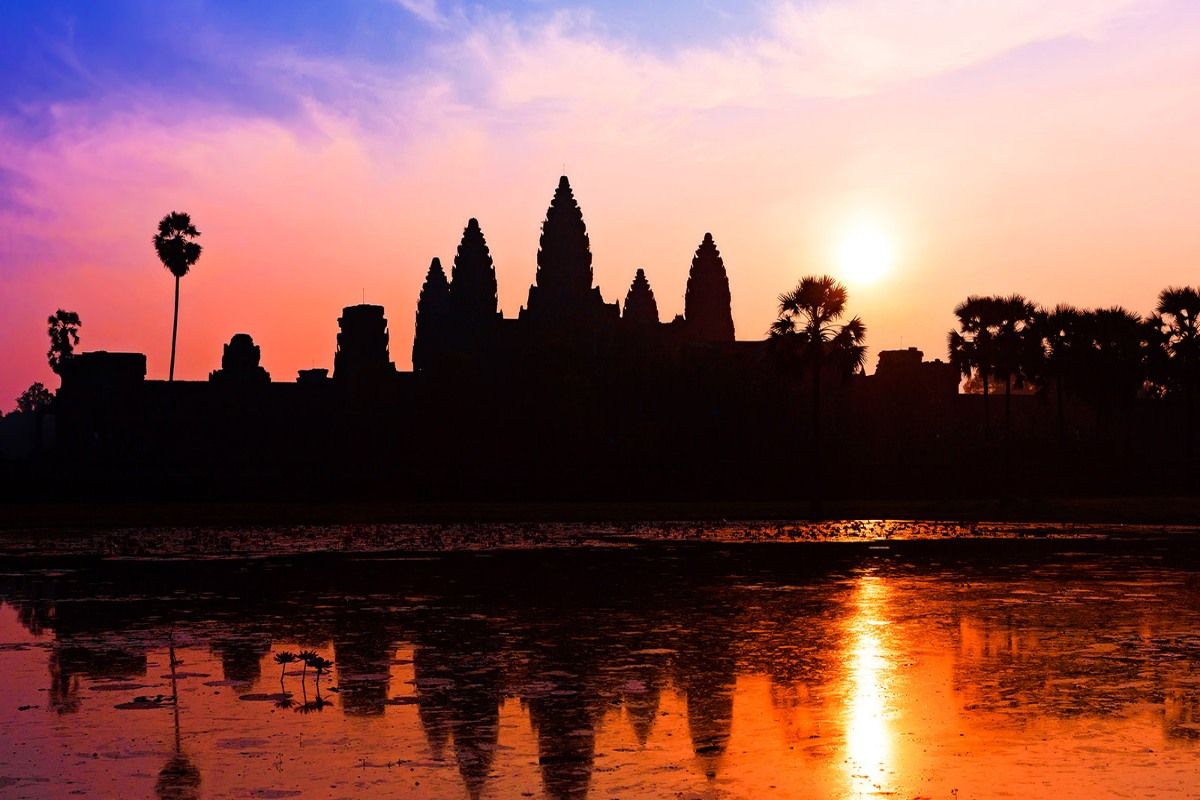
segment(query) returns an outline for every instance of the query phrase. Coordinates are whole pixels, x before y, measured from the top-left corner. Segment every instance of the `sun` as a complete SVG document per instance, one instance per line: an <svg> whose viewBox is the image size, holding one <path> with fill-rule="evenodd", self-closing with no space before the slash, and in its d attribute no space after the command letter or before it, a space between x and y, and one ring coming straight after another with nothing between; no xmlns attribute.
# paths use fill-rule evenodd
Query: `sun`
<svg viewBox="0 0 1200 800"><path fill-rule="evenodd" d="M890 272L893 262L892 244L887 236L878 226L868 222L860 222L846 229L839 244L837 252L837 260L840 272L846 281L854 284L865 285L872 284L880 280Z"/></svg>

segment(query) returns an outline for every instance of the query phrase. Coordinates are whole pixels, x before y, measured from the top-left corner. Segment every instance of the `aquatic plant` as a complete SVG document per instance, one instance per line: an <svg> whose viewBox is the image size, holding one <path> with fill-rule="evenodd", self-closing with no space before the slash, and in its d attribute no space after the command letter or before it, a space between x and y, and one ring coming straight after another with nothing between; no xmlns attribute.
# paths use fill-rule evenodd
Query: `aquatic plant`
<svg viewBox="0 0 1200 800"><path fill-rule="evenodd" d="M333 662L318 656L314 658L311 664L316 674L316 688L318 700L320 697L320 680L323 674L326 674L333 665Z"/></svg>
<svg viewBox="0 0 1200 800"><path fill-rule="evenodd" d="M281 665L280 685L281 693L286 693L285 685L284 681L286 672L287 665L295 663L301 659L298 655L290 651L282 651L274 655L274 663Z"/></svg>
<svg viewBox="0 0 1200 800"><path fill-rule="evenodd" d="M307 669L320 657L315 651L309 650L302 650L297 655L298 659L303 662L302 675L302 688L304 687L306 678Z"/></svg>

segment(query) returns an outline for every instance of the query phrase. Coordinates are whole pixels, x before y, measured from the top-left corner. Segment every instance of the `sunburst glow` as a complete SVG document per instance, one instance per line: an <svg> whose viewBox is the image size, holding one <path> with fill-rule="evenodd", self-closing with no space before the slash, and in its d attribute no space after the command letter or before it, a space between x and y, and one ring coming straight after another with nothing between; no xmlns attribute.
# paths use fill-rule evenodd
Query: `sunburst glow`
<svg viewBox="0 0 1200 800"><path fill-rule="evenodd" d="M838 246L837 257L838 265L842 276L846 281L856 284L870 284L879 281L891 271L893 263L893 248L890 239L877 225L867 222L859 222L846 230Z"/></svg>

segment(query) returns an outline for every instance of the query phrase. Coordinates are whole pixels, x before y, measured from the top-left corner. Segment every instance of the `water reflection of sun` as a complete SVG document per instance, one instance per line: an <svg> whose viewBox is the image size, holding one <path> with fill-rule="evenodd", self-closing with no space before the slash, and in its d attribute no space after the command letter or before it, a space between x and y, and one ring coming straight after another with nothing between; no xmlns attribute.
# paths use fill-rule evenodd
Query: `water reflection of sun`
<svg viewBox="0 0 1200 800"><path fill-rule="evenodd" d="M876 576L865 575L860 580L851 603L852 613L847 622L847 649L846 764L851 796L870 795L889 790L885 784L892 765L892 735L888 697L892 668L884 631L888 586Z"/></svg>

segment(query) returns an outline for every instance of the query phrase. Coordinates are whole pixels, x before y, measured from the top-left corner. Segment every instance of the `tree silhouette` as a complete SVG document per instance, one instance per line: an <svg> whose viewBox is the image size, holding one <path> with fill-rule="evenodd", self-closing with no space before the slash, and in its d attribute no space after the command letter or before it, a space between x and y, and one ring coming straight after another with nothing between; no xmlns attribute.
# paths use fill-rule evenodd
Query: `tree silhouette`
<svg viewBox="0 0 1200 800"><path fill-rule="evenodd" d="M192 223L188 213L172 211L159 221L157 233L152 237L157 255L164 266L175 278L175 292L169 381L173 382L176 348L179 301L179 288L180 280L198 260L202 249L201 245L193 240L201 234Z"/></svg>
<svg viewBox="0 0 1200 800"><path fill-rule="evenodd" d="M997 340L1000 315L995 297L971 296L956 307L954 312L959 321L959 328L948 333L948 347L949 361L966 379L976 374L982 377L985 437L990 434L990 413L989 404L991 379L995 372L999 356Z"/></svg>
<svg viewBox="0 0 1200 800"><path fill-rule="evenodd" d="M1086 354L1081 365L1086 395L1101 414L1108 415L1120 414L1128 416L1131 405L1146 382L1150 345L1156 333L1154 327L1138 315L1119 306L1091 311L1083 319L1087 345Z"/></svg>
<svg viewBox="0 0 1200 800"><path fill-rule="evenodd" d="M1050 311L1038 310L1029 334L1035 339L1030 349L1036 349L1037 357L1030 366L1031 374L1044 390L1053 386L1055 396L1058 433L1061 447L1065 437L1064 396L1069 386L1072 391L1078 391L1075 382L1079 377L1080 366L1088 345L1084 337L1084 320L1086 314L1073 306L1060 304Z"/></svg>
<svg viewBox="0 0 1200 800"><path fill-rule="evenodd" d="M54 398L54 394L39 382L35 382L16 399L17 409L23 413L39 413L48 409Z"/></svg>
<svg viewBox="0 0 1200 800"><path fill-rule="evenodd" d="M735 337L731 311L731 298L727 273L721 256L710 233L706 233L693 258L686 289L684 317L691 335L702 341L733 341Z"/></svg>
<svg viewBox="0 0 1200 800"><path fill-rule="evenodd" d="M779 316L770 328L769 335L775 350L809 374L811 383L811 440L814 457L821 452L820 427L821 373L830 367L844 378L863 368L866 352L865 341L866 327L857 315L844 323L838 323L844 317L848 296L846 288L829 275L818 277L804 277L792 291L779 296ZM819 470L809 476L814 492L814 511L818 510L820 495Z"/></svg>
<svg viewBox="0 0 1200 800"><path fill-rule="evenodd" d="M446 337L449 330L451 310L451 289L439 258L435 257L432 261L418 299L412 359L414 372L428 370L437 360L439 354L446 344Z"/></svg>
<svg viewBox="0 0 1200 800"><path fill-rule="evenodd" d="M1040 345L1034 326L1036 315L1036 306L1018 293L1005 297L995 298L996 330L994 341L996 348L995 372L997 377L1005 382L1005 434L1011 434L1011 397L1014 386L1021 386L1035 370L1039 361Z"/></svg>
<svg viewBox="0 0 1200 800"><path fill-rule="evenodd" d="M1186 427L1185 455L1190 462L1194 455L1196 403L1196 396L1200 380L1200 292L1194 287L1168 287L1160 293L1156 309L1157 317L1154 321L1159 332L1159 344L1167 359L1165 364L1167 385L1182 392L1184 396Z"/></svg>
<svg viewBox="0 0 1200 800"><path fill-rule="evenodd" d="M64 364L73 357L74 349L79 343L80 339L78 331L81 326L80 317L76 312L59 309L48 318L48 334L50 341L49 349L47 355L50 368L57 374L60 374Z"/></svg>
<svg viewBox="0 0 1200 800"><path fill-rule="evenodd" d="M633 324L641 326L659 323L659 314L656 300L643 268L638 268L625 300L623 318Z"/></svg>

